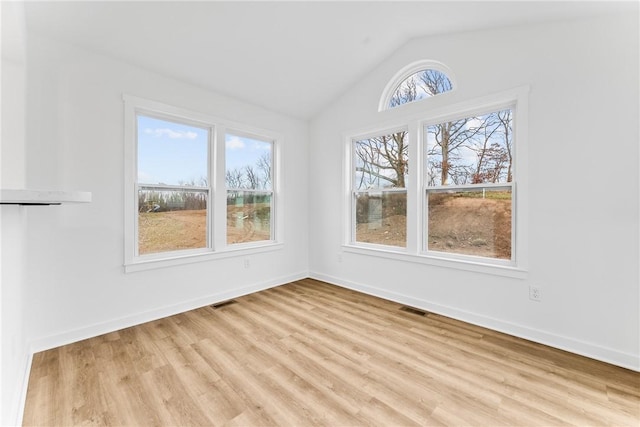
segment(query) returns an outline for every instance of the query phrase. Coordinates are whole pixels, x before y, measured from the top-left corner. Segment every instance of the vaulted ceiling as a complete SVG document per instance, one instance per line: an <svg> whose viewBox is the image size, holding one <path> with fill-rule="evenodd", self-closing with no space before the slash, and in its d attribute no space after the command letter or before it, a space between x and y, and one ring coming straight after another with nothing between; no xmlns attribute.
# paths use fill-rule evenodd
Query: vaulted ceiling
<svg viewBox="0 0 640 427"><path fill-rule="evenodd" d="M412 38L586 16L614 11L626 4L605 2L481 2L477 1L351 2L304 1L284 2L226 2L152 1L130 2L54 2L25 2L26 29L42 36L68 42L171 77L302 119L308 119L337 97L358 79Z"/></svg>

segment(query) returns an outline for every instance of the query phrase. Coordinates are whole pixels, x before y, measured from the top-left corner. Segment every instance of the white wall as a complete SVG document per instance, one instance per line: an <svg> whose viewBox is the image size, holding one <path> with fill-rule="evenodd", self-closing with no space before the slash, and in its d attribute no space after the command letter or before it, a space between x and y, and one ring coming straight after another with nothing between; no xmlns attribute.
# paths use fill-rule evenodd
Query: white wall
<svg viewBox="0 0 640 427"><path fill-rule="evenodd" d="M26 282L26 209L16 206L0 206L0 421L0 425L15 425L21 422L21 408L25 392L26 380L30 358L23 326L24 322L23 299ZM0 7L2 30L2 53L0 89L1 108L0 127L0 188L23 188L25 180L25 145L24 136L26 73L25 48L25 39L23 5L17 2L1 2Z"/></svg>
<svg viewBox="0 0 640 427"><path fill-rule="evenodd" d="M12 57L7 57L3 55L2 64L2 153L0 168L0 180L3 188L12 189L24 188L25 178L25 93L26 65L23 59Z"/></svg>
<svg viewBox="0 0 640 427"><path fill-rule="evenodd" d="M639 142L638 23L636 16L565 22L411 40L311 122L310 137L310 224L310 271L313 276L378 295L639 370L640 366L638 208L639 179L638 172ZM402 67L421 58L440 61L452 68L460 88L450 98L456 102L530 84L528 150L529 190L526 204L530 208L515 220L528 217L528 273L525 280L348 253L338 262L342 239L342 157L343 131L373 127L401 112L377 113L378 100L388 80ZM533 302L527 297L530 284L542 288L542 302ZM421 108L418 104L407 108L414 112Z"/></svg>
<svg viewBox="0 0 640 427"><path fill-rule="evenodd" d="M30 356L23 328L24 321L23 300L26 266L25 259L26 216L23 208L18 206L0 206L0 256L1 260L0 275L1 290L0 295L0 334L1 338L0 369L1 392L0 409L0 425L16 425L20 418L21 408L25 392L26 378Z"/></svg>
<svg viewBox="0 0 640 427"><path fill-rule="evenodd" d="M29 209L28 213L26 319L25 330L36 351L214 302L307 276L307 166L308 128L305 122L286 117L65 44L53 42L30 34L28 50L27 139L27 184L32 188L92 191L92 204ZM124 253L123 162L123 93L149 99L273 131L282 134L284 217L284 249L251 255L251 268L243 269L243 258L236 257L126 274L123 270Z"/></svg>

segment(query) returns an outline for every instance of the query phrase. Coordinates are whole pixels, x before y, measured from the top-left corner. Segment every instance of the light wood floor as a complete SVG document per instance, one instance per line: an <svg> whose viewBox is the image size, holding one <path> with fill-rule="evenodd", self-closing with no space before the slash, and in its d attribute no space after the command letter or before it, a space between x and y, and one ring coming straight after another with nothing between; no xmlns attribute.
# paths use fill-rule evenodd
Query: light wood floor
<svg viewBox="0 0 640 427"><path fill-rule="evenodd" d="M438 425L514 426L593 425L640 426L640 374L433 314L423 316L401 310L398 304L308 279L236 299L237 303L218 308L207 307L36 354L33 361L24 418L24 425L66 426L71 425L273 426Z"/></svg>

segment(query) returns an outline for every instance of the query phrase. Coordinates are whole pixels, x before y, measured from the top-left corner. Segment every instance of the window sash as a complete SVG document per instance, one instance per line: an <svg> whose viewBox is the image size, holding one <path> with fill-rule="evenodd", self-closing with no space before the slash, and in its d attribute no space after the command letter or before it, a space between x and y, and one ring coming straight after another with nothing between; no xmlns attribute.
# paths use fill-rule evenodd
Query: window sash
<svg viewBox="0 0 640 427"><path fill-rule="evenodd" d="M135 184L135 208L136 214L134 240L135 247L134 252L136 257L142 260L164 259L170 257L177 257L185 255L212 252L212 236L213 234L211 216L212 208L211 209L212 200L210 187L204 187L182 186L159 184ZM190 193L197 193L204 194L206 198L205 213L206 222L205 247L188 249L190 248L165 251L160 251L143 254L140 253L140 239L139 216L142 212L139 202L139 197L140 191L149 191L147 190L162 192L177 192L182 191Z"/></svg>
<svg viewBox="0 0 640 427"><path fill-rule="evenodd" d="M405 219L407 215L406 208L407 210L408 192L406 188L387 188L383 189L355 190L352 191L351 204L351 232L350 243L360 246L379 246L388 248L392 248L400 250L406 250L407 240L405 235L404 246L379 243L365 242L357 240L357 228L358 224L357 219L357 205L359 196L368 196L374 198L381 198L385 195L400 194L405 194ZM380 220L385 218L381 215ZM405 233L407 231L405 225Z"/></svg>
<svg viewBox="0 0 640 427"><path fill-rule="evenodd" d="M229 238L228 235L226 245L235 247L239 245L253 245L265 242L275 242L275 208L276 204L275 197L275 192L272 190L261 190L237 188L226 188L227 202L225 209L229 209L228 199L230 193L249 193L258 196L269 196L269 239L259 240L253 240L245 242L229 242ZM228 222L228 210L226 217L227 219L226 228L227 234L230 226Z"/></svg>
<svg viewBox="0 0 640 427"><path fill-rule="evenodd" d="M134 212L135 218L134 223L133 250L134 260L144 261L158 259L174 258L192 254L199 254L213 252L213 201L212 181L213 174L212 155L214 147L215 124L208 122L186 117L143 107L137 106L134 109L134 141L133 148L135 152L134 173ZM208 186L196 185L156 184L145 183L138 180L138 170L140 166L138 155L139 145L139 131L138 126L140 117L145 117L203 130L207 133L206 159L206 178ZM165 251L159 251L142 254L140 252L140 240L139 217L140 213L139 198L140 191L144 190L163 192L183 192L205 194L206 199L205 214L206 228L204 246L199 248L189 248Z"/></svg>
<svg viewBox="0 0 640 427"><path fill-rule="evenodd" d="M399 133L404 132L406 133L405 138L406 138L405 145L410 148L409 142L410 138L408 127L404 126L403 127L393 128L386 130L372 133L352 138L350 146L351 170L351 187L353 191L388 191L393 189L406 191L406 185L401 187L391 187L379 186L363 189L358 189L358 161L357 146L360 142L378 137L389 136ZM402 178L406 181L408 174ZM384 180L386 179L381 177L380 179ZM397 180L400 177L396 177Z"/></svg>
<svg viewBox="0 0 640 427"><path fill-rule="evenodd" d="M422 209L421 214L423 231L421 239L422 243L422 252L426 255L434 255L440 257L471 261L481 259L500 265L515 266L516 260L516 241L517 237L516 232L516 187L515 182L509 182L507 183L495 183L477 184L434 186L425 186L423 192ZM451 251L446 251L429 249L429 194L438 193L446 193L473 192L483 190L495 191L500 189L509 190L511 194L510 241L510 259L467 254Z"/></svg>

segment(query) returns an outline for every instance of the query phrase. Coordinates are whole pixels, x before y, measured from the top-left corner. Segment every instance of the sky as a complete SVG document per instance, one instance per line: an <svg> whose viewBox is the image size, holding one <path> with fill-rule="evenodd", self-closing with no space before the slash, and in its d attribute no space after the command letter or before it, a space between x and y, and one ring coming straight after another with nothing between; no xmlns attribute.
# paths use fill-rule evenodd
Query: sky
<svg viewBox="0 0 640 427"><path fill-rule="evenodd" d="M191 126L145 116L138 115L138 182L146 184L158 184L179 185L193 182L197 184L202 182L201 178L207 177L208 139L208 129ZM271 149L271 143L255 139L235 135L227 134L225 144L225 158L227 170L244 167L248 165L255 165L260 156Z"/></svg>
<svg viewBox="0 0 640 427"><path fill-rule="evenodd" d="M225 143L226 148L225 153L226 170L241 169L247 166L251 166L256 165L257 161L263 154L271 151L272 144L269 142L231 134L226 134Z"/></svg>

